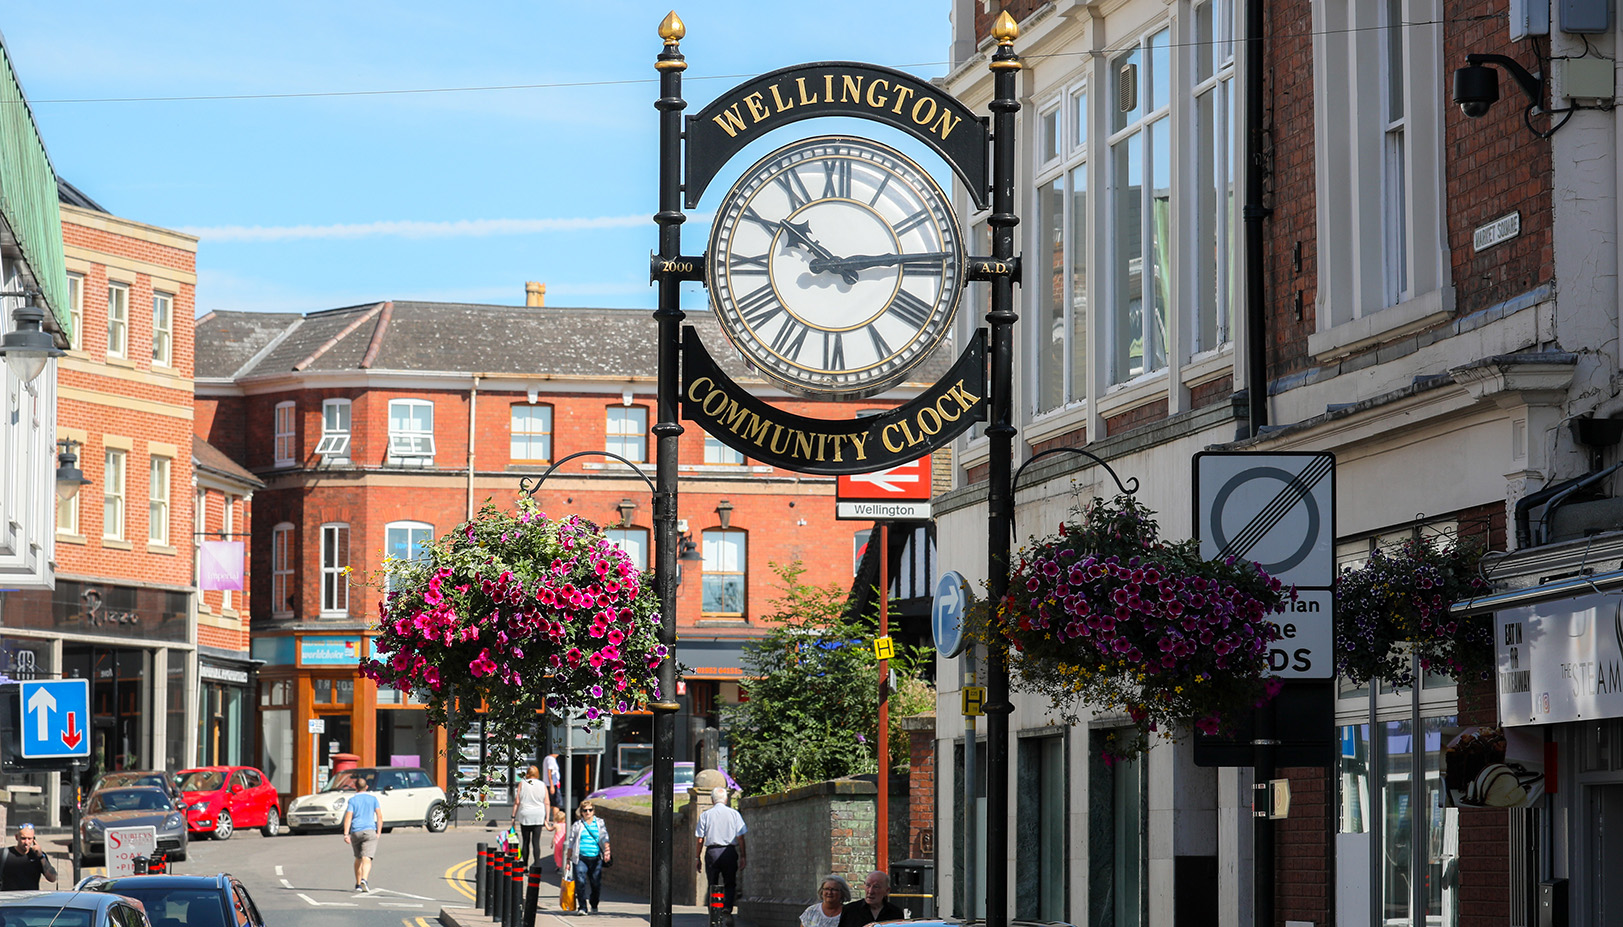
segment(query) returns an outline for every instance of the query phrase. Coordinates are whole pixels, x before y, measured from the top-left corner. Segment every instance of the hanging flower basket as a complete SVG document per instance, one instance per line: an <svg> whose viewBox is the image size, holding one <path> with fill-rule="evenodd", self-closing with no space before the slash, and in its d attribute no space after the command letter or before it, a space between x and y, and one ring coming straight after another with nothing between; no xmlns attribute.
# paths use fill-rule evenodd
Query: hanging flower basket
<svg viewBox="0 0 1623 927"><path fill-rule="evenodd" d="M429 723L447 725L452 745L458 745L474 720L483 720L487 749L469 790L478 795L492 779L490 773L520 759L543 704L556 715L576 709L592 721L608 713L639 709L660 693L654 671L669 649L658 642L658 603L650 584L625 553L611 544L598 526L577 516L551 521L528 496L520 496L515 513L500 512L488 501L474 519L432 543L417 561L386 561L387 593L381 604L373 658L362 663L361 672L378 683L425 698Z"/></svg>
<svg viewBox="0 0 1623 927"><path fill-rule="evenodd" d="M1226 732L1251 709L1276 695L1280 682L1267 676L1269 643L1279 632L1266 616L1281 610L1294 593L1253 563L1234 559L1202 560L1196 541L1168 542L1159 539L1152 512L1126 495L1110 500L1092 499L1056 535L1036 541L1020 553L1006 595L989 616L989 631L1014 646L1012 668L1019 688L1049 696L1062 717L1075 724L1080 706L1125 712L1137 727L1137 736L1115 744L1108 752L1122 757L1147 749L1152 732L1168 737L1185 724L1205 733Z"/></svg>
<svg viewBox="0 0 1623 927"><path fill-rule="evenodd" d="M1449 614L1452 603L1489 591L1490 585L1478 575L1481 548L1475 544L1417 539L1394 549L1378 550L1362 566L1342 572L1336 581L1337 674L1359 685L1375 677L1401 688L1415 684L1413 656L1418 656L1420 669L1445 673L1457 679L1488 678L1494 659L1491 621L1487 616L1464 618Z"/></svg>

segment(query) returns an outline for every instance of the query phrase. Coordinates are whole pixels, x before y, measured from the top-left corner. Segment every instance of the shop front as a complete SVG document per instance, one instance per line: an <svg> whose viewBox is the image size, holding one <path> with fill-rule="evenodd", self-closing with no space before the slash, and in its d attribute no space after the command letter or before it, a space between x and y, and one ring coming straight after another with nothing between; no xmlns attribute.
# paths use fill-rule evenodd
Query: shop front
<svg viewBox="0 0 1623 927"><path fill-rule="evenodd" d="M195 765L251 765L253 713L252 663L208 653L200 653L198 671L198 735Z"/></svg>
<svg viewBox="0 0 1623 927"><path fill-rule="evenodd" d="M5 593L0 615L5 631L0 647L7 675L13 679L85 678L91 681L91 710L87 728L92 752L77 785L87 789L104 773L120 770L157 769L178 770L188 765L188 737L193 721L188 692L188 673L194 673L194 649L187 637L190 590L155 586L134 586L59 578L55 590ZM57 827L72 816L73 784L54 771L0 776L9 795L8 822Z"/></svg>

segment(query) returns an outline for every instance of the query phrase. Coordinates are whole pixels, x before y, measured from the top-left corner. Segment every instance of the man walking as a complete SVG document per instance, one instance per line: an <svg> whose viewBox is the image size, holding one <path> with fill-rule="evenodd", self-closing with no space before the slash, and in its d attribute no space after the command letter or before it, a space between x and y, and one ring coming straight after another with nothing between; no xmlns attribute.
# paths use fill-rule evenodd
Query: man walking
<svg viewBox="0 0 1623 927"><path fill-rule="evenodd" d="M714 886L719 878L723 885L723 906L727 923L730 927L735 896L737 874L746 867L747 851L744 836L747 828L740 814L729 806L729 794L727 788L718 786L711 790L712 807L701 814L696 826L696 849L698 870L707 872L708 885Z"/></svg>
<svg viewBox="0 0 1623 927"><path fill-rule="evenodd" d="M47 855L38 848L34 825L24 823L17 829L15 846L4 848L3 857L0 861L0 890L6 891L27 890L39 890L42 877L53 883L57 882L58 876Z"/></svg>
<svg viewBox="0 0 1623 927"><path fill-rule="evenodd" d="M351 845L354 856L355 892L370 892L368 879L379 839L380 827L380 805L376 796L368 791L371 782L364 777L356 777L357 793L349 798L341 826L345 842Z"/></svg>
<svg viewBox="0 0 1623 927"><path fill-rule="evenodd" d="M561 776L557 753L545 755L542 765L542 778L547 790L549 803L553 807L567 807L567 802L561 799L559 792L561 785Z"/></svg>
<svg viewBox="0 0 1623 927"><path fill-rule="evenodd" d="M864 881L864 896L847 904L842 912L839 927L859 927L879 921L902 920L904 915L901 909L888 901L891 886L889 876L881 871L871 871Z"/></svg>

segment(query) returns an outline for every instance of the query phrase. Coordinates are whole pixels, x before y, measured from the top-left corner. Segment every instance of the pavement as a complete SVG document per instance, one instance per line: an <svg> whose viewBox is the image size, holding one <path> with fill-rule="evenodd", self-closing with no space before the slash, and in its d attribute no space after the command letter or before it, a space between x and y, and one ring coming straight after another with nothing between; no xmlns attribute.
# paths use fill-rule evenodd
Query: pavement
<svg viewBox="0 0 1623 927"><path fill-rule="evenodd" d="M598 914L583 914L561 911L557 906L558 893L557 874L549 873L543 877L535 927L627 927L639 923L651 923L650 906L647 900L629 894L611 891L606 886L601 894ZM443 927L499 927L500 922L484 916L481 909L470 907L445 907L440 909L438 920ZM708 927L709 917L706 907L689 905L672 905L672 927ZM746 920L737 918L738 927L751 927Z"/></svg>

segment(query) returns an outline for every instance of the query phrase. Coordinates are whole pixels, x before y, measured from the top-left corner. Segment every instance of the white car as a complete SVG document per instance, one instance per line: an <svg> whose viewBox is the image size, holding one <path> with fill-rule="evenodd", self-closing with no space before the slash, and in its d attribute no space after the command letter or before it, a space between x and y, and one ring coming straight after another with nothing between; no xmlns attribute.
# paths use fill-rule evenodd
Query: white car
<svg viewBox="0 0 1623 927"><path fill-rule="evenodd" d="M287 822L293 834L341 826L349 799L357 789L358 780L365 778L379 802L384 833L398 826L421 826L434 833L445 831L448 821L449 811L444 791L435 784L424 769L410 767L369 767L349 769L334 775L320 792L296 798L288 807Z"/></svg>

